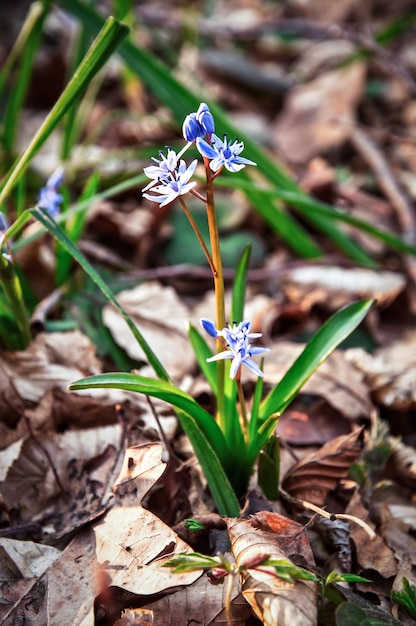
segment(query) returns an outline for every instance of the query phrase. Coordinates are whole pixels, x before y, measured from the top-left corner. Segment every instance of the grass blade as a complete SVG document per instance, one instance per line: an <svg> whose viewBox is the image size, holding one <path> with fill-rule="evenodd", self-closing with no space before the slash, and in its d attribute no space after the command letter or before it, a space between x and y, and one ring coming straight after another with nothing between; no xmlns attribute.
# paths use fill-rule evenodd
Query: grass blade
<svg viewBox="0 0 416 626"><path fill-rule="evenodd" d="M130 30L110 16L107 20L78 69L28 146L13 165L4 182L0 195L0 207L27 167L34 156L58 125L67 111L83 92L92 79L125 37Z"/></svg>
<svg viewBox="0 0 416 626"><path fill-rule="evenodd" d="M166 381L169 381L169 376L165 369L141 333L122 306L118 302L114 295L106 284L92 266L48 213L43 209L38 207L27 211L31 214L38 220L71 255L81 266L99 288L108 300L113 304L123 317L138 343L144 352L150 364L159 378Z"/></svg>

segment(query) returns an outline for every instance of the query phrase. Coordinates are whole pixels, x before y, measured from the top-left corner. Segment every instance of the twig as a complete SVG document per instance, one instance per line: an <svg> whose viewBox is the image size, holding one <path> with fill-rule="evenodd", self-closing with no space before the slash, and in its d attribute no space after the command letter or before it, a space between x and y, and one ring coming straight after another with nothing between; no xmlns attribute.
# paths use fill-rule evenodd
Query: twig
<svg viewBox="0 0 416 626"><path fill-rule="evenodd" d="M398 221L407 242L411 243L415 243L416 226L413 209L410 201L406 194L397 181L392 172L387 160L377 146L372 140L362 129L356 127L352 129L351 140L354 146L371 168L377 180L379 185L396 210Z"/></svg>
<svg viewBox="0 0 416 626"><path fill-rule="evenodd" d="M279 493L289 502L301 506L306 509L314 512L334 522L337 519L341 519L350 521L361 527L367 533L371 540L376 539L376 534L372 528L363 520L355 516L347 514L339 514L331 513L307 501L296 498L281 489Z"/></svg>

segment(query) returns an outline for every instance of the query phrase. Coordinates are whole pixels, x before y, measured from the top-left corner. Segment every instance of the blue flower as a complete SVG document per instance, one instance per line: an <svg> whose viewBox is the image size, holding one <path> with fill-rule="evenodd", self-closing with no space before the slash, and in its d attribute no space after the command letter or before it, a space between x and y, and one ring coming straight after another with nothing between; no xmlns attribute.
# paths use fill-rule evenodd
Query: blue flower
<svg viewBox="0 0 416 626"><path fill-rule="evenodd" d="M228 349L213 356L207 359L207 362L211 362L226 359L232 359L230 373L230 377L234 379L242 365L246 366L258 376L263 378L263 373L251 357L257 355L270 351L267 348L251 346L249 340L260 337L262 333L250 333L251 322L245 321L239 323L220 330L216 328L214 323L206 318L202 318L200 322L205 331L211 336L217 338L222 337Z"/></svg>
<svg viewBox="0 0 416 626"><path fill-rule="evenodd" d="M169 148L166 157L161 150L159 153L161 159L159 160L154 157L151 158L158 165L152 165L145 167L143 171L147 177L152 179L150 183L142 190L145 191L149 189L170 175L175 170L176 170L178 158L176 152Z"/></svg>
<svg viewBox="0 0 416 626"><path fill-rule="evenodd" d="M247 165L256 165L256 163L243 157L239 156L244 148L244 143L235 139L234 143L227 140L227 135L224 135L224 140L221 140L217 135L213 134L211 140L211 145L199 136L196 140L197 149L203 157L211 158L210 167L215 173L223 166L231 172L238 172Z"/></svg>
<svg viewBox="0 0 416 626"><path fill-rule="evenodd" d="M152 186L151 192L159 195L151 195L147 193L143 193L143 197L155 202L159 203L161 207L165 206L170 203L178 197L187 193L196 185L195 181L190 183L189 181L195 171L197 164L196 158L187 168L185 161L181 160L179 165L176 169L158 180L159 184L156 186Z"/></svg>
<svg viewBox="0 0 416 626"><path fill-rule="evenodd" d="M41 188L38 199L38 206L45 209L52 217L56 217L60 211L60 206L63 199L62 195L57 191L62 184L64 179L64 169L59 166L48 179L45 187Z"/></svg>
<svg viewBox="0 0 416 626"><path fill-rule="evenodd" d="M193 143L198 138L205 137L205 135L210 135L214 132L215 126L213 117L206 103L201 103L196 113L192 113L187 115L183 123L183 135L186 141Z"/></svg>

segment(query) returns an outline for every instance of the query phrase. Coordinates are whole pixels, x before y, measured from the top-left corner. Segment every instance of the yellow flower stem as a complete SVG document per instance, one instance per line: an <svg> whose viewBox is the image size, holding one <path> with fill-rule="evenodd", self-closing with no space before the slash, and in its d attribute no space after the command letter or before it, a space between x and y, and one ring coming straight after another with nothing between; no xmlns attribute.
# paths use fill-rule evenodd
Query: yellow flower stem
<svg viewBox="0 0 416 626"><path fill-rule="evenodd" d="M179 198L185 214L187 217L194 231L203 250L206 257L211 270L214 276L216 271L210 254L208 250L198 227L183 198L180 196Z"/></svg>
<svg viewBox="0 0 416 626"><path fill-rule="evenodd" d="M225 313L224 290L224 284L222 262L216 213L214 200L213 175L209 165L209 159L204 156L204 162L206 173L206 183L207 181L206 195L207 199L206 204L211 250L214 271L213 272L214 286L216 305L216 326L219 330L225 327ZM217 420L219 425L223 432L225 432L225 393L224 389L225 383L224 379L225 375L225 364L223 360L219 360L217 363L218 378L217 383ZM221 351L222 347L221 342L217 341L217 352Z"/></svg>

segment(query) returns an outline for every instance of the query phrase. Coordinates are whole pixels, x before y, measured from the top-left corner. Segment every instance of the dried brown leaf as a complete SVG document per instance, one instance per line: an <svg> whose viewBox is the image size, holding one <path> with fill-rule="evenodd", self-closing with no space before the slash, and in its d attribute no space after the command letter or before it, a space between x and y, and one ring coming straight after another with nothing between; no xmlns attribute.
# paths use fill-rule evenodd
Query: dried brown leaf
<svg viewBox="0 0 416 626"><path fill-rule="evenodd" d="M306 383L302 388L301 393L315 395L324 398L329 405L335 409L345 418L355 420L361 417L368 417L373 407L370 397L368 387L363 381L363 377L360 371L349 363L341 351L335 350ZM305 347L300 344L280 341L271 347L264 364L265 380L269 383L274 385L279 382L288 369L288 363L293 363Z"/></svg>
<svg viewBox="0 0 416 626"><path fill-rule="evenodd" d="M285 516L275 512L260 511L250 518L252 526L261 530L277 534L273 539L284 553L289 557L292 555L303 558L308 564L314 564L314 558L306 532L306 528L297 522Z"/></svg>
<svg viewBox="0 0 416 626"><path fill-rule="evenodd" d="M346 357L361 370L369 386L376 403L391 410L405 411L414 410L416 406L416 331L412 329L407 329L400 338L389 345L378 349L373 354L369 354L363 350L358 348L349 350Z"/></svg>
<svg viewBox="0 0 416 626"><path fill-rule="evenodd" d="M331 310L336 310L348 303L353 299L370 298L376 299L378 305L387 306L406 288L406 278L403 274L387 271L378 271L362 268L345 268L334 266L327 266L311 265L292 269L285 272L282 288L291 302L300 302L307 312L311 303L329 303Z"/></svg>
<svg viewBox="0 0 416 626"><path fill-rule="evenodd" d="M395 442L393 445L393 450L386 463L384 472L386 477L395 479L400 483L412 488L416 488L416 451L414 447L406 445L401 442Z"/></svg>
<svg viewBox="0 0 416 626"><path fill-rule="evenodd" d="M156 282L148 282L128 291L120 292L117 297L119 302L130 316L162 363L173 378L181 378L193 368L195 361L194 354L187 336L185 322L190 318L190 312L171 287L165 287ZM132 333L125 323L121 315L112 305L108 304L103 308L103 321L110 331L115 341L124 348L131 358L146 361L146 357L134 338ZM151 372L149 367L149 375L155 375Z"/></svg>
<svg viewBox="0 0 416 626"><path fill-rule="evenodd" d="M125 493L126 500L135 493L135 504L131 506L115 506L95 525L79 532L62 554L31 587L22 598L18 598L10 608L5 625L12 626L19 619L36 626L54 626L58 624L76 624L82 626L91 626L94 622L94 600L99 594L102 601L112 584L116 585L131 603L132 594L153 596L193 582L200 576L201 572L180 575L172 574L171 569L161 568L162 563L178 552L190 551L189 546L184 542L168 527L151 513L140 506L139 500L164 470L165 466L161 459L162 446L158 443L128 450L125 463L118 482L118 489L129 489L131 494Z"/></svg>
<svg viewBox="0 0 416 626"><path fill-rule="evenodd" d="M317 626L317 587L315 582L299 580L291 584L278 578L266 568L262 568L262 572L252 569L245 569L241 575L242 581L242 593L256 615L267 626ZM287 555L280 547L276 534L268 531L255 529L248 520L238 519L227 519L227 526L233 553L238 567L245 566L249 563L258 562L259 556L266 555L273 559L287 559Z"/></svg>
<svg viewBox="0 0 416 626"><path fill-rule="evenodd" d="M115 425L77 431L69 431L61 435L52 433L39 439L26 438L12 462L3 472L4 478L0 486L6 510L18 512L22 521L41 520L48 516L48 534L62 536L102 513L109 504L115 477L119 471L118 462L122 459L118 452L123 449L122 432L120 425ZM0 452L0 467L4 456L9 457L10 448Z"/></svg>
<svg viewBox="0 0 416 626"><path fill-rule="evenodd" d="M133 610L137 622L131 621L120 621L115 624L119 626L127 626L143 622L159 626L174 626L185 624L199 623L209 626L227 626L227 621L225 613L226 590L227 584L213 585L205 575L197 580L193 584L183 588L156 601L147 607ZM240 586L237 579L235 579L231 597L231 626L245 626L247 619L252 615L250 607L244 599L240 591Z"/></svg>
<svg viewBox="0 0 416 626"><path fill-rule="evenodd" d="M365 66L359 63L355 63L345 68L329 71L321 75L307 84L293 88L288 97L283 111L278 117L273 129L274 137L279 148L289 160L298 163L304 163L314 156L343 143L348 137L354 122L355 110L363 91L365 75Z"/></svg>
<svg viewBox="0 0 416 626"><path fill-rule="evenodd" d="M316 452L309 455L292 467L286 475L283 482L283 488L291 495L299 499L308 501L320 507L324 506L328 494L335 490L340 481L348 476L351 464L357 459L363 449L362 435L364 430L361 428L352 433L335 438L326 444Z"/></svg>
<svg viewBox="0 0 416 626"><path fill-rule="evenodd" d="M3 626L13 626L19 623L31 624L31 626L53 626L57 624L69 624L89 626L93 625L93 600L99 591L101 583L97 575L98 569L95 554L94 536L90 528L78 533L69 545L39 579L34 580L30 589L10 608L3 622Z"/></svg>
<svg viewBox="0 0 416 626"><path fill-rule="evenodd" d="M355 546L356 558L359 566L362 570L373 569L379 572L383 577L387 578L395 575L397 571L397 560L392 549L387 545L382 533L372 540L369 537L365 530L359 526L352 525L350 536ZM375 527L369 518L369 512L363 505L360 494L356 493L352 498L346 510L347 514L356 516L366 522L372 527Z"/></svg>

